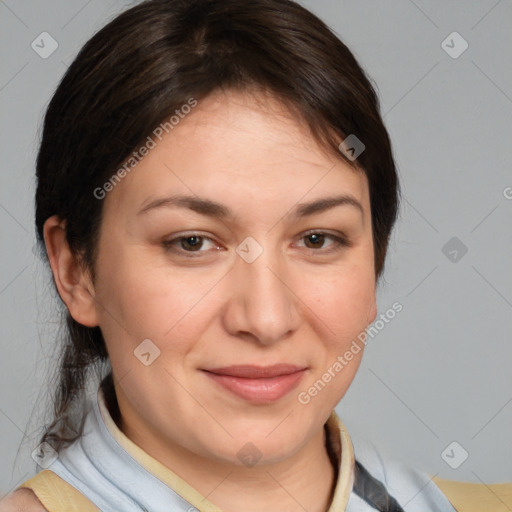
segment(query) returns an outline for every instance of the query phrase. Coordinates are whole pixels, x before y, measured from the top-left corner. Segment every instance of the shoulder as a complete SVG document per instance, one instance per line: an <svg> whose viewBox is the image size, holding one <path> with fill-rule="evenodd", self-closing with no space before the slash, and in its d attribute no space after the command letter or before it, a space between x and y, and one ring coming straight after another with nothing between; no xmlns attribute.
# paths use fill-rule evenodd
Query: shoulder
<svg viewBox="0 0 512 512"><path fill-rule="evenodd" d="M353 443L356 458L373 476L384 484L389 493L403 505L408 504L407 510L413 512L426 510L448 512L473 512L507 510L512 510L512 483L491 484L483 483L475 483L443 479L422 469L410 466L403 461L394 458L388 454L378 449L367 439L357 439Z"/></svg>
<svg viewBox="0 0 512 512"><path fill-rule="evenodd" d="M53 470L48 469L44 469L22 484L10 495L5 498L13 501L0 502L0 512L52 512L56 511L77 512L101 512L101 510L81 492Z"/></svg>
<svg viewBox="0 0 512 512"><path fill-rule="evenodd" d="M439 478L434 476L433 480L450 501L455 507L457 511L464 512L477 512L484 510L512 510L512 483L488 484L457 481Z"/></svg>
<svg viewBox="0 0 512 512"><path fill-rule="evenodd" d="M46 508L41 503L33 491L27 488L20 488L9 494L0 500L0 512L48 512Z"/></svg>
<svg viewBox="0 0 512 512"><path fill-rule="evenodd" d="M355 458L372 476L383 484L389 494L404 508L407 503L407 511L414 512L422 512L426 510L441 512L455 512L454 508L447 497L442 491L432 480L431 476L425 471L410 465L403 461L378 448L372 443L365 439L352 439L355 453Z"/></svg>

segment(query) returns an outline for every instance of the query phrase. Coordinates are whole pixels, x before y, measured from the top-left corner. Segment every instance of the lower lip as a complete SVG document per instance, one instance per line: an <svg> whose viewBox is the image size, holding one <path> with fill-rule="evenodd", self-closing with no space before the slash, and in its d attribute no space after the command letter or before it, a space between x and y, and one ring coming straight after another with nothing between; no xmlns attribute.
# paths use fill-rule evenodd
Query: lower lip
<svg viewBox="0 0 512 512"><path fill-rule="evenodd" d="M291 374L283 375L270 378L264 378L254 379L215 374L210 372L205 372L209 377L234 394L241 398L254 403L267 404L278 400L288 394L292 389L296 387L304 374L306 370L301 370Z"/></svg>

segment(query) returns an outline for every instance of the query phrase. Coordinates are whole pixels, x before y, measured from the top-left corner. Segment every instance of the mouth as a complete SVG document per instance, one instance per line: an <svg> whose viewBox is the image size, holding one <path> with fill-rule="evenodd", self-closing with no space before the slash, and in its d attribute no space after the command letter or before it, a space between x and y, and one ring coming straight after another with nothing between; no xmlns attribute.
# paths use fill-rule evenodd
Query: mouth
<svg viewBox="0 0 512 512"><path fill-rule="evenodd" d="M270 366L240 365L202 370L207 377L219 384L221 388L247 401L258 404L269 404L282 398L294 389L299 383L308 368L306 367L287 364L278 364Z"/></svg>

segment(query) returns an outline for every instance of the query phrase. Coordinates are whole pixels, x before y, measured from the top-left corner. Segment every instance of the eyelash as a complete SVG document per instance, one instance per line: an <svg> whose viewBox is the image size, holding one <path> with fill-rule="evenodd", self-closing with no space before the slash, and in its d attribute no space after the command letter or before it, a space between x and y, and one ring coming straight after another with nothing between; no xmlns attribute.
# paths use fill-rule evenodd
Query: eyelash
<svg viewBox="0 0 512 512"><path fill-rule="evenodd" d="M176 249L173 245L189 238L195 237L215 243L212 239L199 233L194 232L163 241L162 244L165 250L181 255L188 258L196 258L201 257L201 253L207 252L209 251L187 251L183 249ZM311 230L301 235L300 240L304 239L312 235L319 235L330 239L334 242L329 249L321 249L306 248L311 251L326 254L341 250L343 248L351 246L348 240L344 235L337 236L331 233L320 231Z"/></svg>

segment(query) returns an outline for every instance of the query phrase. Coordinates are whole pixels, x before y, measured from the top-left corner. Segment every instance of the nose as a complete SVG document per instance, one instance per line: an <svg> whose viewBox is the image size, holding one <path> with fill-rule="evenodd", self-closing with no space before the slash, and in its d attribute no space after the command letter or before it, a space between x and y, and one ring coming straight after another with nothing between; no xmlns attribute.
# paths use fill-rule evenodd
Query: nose
<svg viewBox="0 0 512 512"><path fill-rule="evenodd" d="M224 319L225 327L231 335L248 339L263 345L270 345L288 337L297 330L300 323L300 301L294 289L294 285L291 270L286 268L286 262L281 258L266 251L261 254L254 262L249 263L239 256L236 260L231 275L229 303L225 312Z"/></svg>

